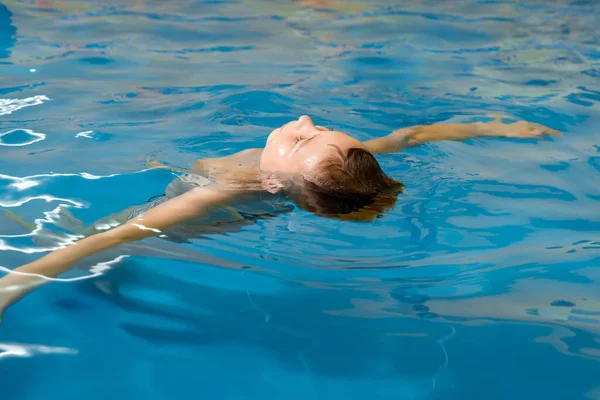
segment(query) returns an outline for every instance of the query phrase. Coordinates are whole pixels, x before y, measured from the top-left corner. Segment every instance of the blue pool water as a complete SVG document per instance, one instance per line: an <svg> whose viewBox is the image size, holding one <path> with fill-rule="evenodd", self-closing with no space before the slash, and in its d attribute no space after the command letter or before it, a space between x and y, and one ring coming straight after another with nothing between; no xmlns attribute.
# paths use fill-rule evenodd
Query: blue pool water
<svg viewBox="0 0 600 400"><path fill-rule="evenodd" d="M386 134L393 129L417 124L479 121L492 112L547 125L565 134L545 141L496 139L437 143L378 158L387 173L407 185L394 210L368 225L324 219L298 210L243 227L238 231L179 244L151 238L128 250L129 256L104 269L86 264L63 277L70 280L45 286L7 310L0 328L0 398L9 400L66 399L538 399L600 399L600 4L596 1L356 1L352 0L272 1L110 1L4 0L0 10L0 206L43 229L62 230L52 222L61 204L86 224L161 193L173 176L165 170L144 171L145 157L152 153L165 162L186 167L198 158L225 155L249 147L261 147L270 130L302 114L364 140ZM0 266L12 269L41 256L52 243L35 245L30 231L1 213L0 218ZM116 259L121 249L94 263Z"/></svg>

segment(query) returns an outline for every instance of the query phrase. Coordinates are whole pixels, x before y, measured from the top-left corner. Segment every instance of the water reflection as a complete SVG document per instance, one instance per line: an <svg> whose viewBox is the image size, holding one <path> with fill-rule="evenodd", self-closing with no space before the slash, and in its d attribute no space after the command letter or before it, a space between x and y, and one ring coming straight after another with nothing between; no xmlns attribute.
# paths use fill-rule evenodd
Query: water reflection
<svg viewBox="0 0 600 400"><path fill-rule="evenodd" d="M597 139L599 58L596 3L592 2L478 2L304 1L277 3L256 0L245 2L3 2L0 14L0 60L0 74L7 79L0 91L1 130L22 146L1 146L0 204L14 215L0 214L1 265L13 268L76 236L96 220L162 193L172 175L143 170L145 156L156 151L165 162L186 167L199 157L214 157L261 145L269 129L308 112L319 122L367 140L403 126L440 122L475 122L492 111L549 125L566 135L546 142L498 140L435 144L379 158L385 170L407 186L394 211L369 225L326 221L297 210L183 244L155 238L81 265L71 278L99 273L99 278L48 287L10 310L0 331L3 343L39 343L80 350L80 356L55 362L76 372L98 370L104 386L116 372L100 368L108 358L122 377L114 387L147 398L181 395L205 373L204 386L220 391L260 384L260 397L271 398L279 382L305 398L345 393L345 398L381 397L504 398L533 388L538 398L576 398L597 393L599 315L597 202L600 196L595 179L600 168ZM7 377L36 373L48 388L75 391L34 356L21 371L11 357ZM8 399L36 398L35 384L29 388L4 392ZM107 269L89 270L124 253L133 255ZM139 382L157 382L149 393L134 385ZM33 142L29 133L43 132L46 140ZM55 208L70 206L71 219Z"/></svg>
<svg viewBox="0 0 600 400"><path fill-rule="evenodd" d="M0 30L0 59L7 59L10 55L10 49L14 46L15 40L14 36L15 36L16 29L11 23L12 12L4 5L0 3L0 26L2 27Z"/></svg>

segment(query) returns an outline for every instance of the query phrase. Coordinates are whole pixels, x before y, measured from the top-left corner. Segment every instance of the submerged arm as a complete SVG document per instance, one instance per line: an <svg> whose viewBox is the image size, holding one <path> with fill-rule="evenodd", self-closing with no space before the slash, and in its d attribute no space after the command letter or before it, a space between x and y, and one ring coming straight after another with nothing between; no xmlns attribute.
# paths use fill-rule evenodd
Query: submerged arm
<svg viewBox="0 0 600 400"><path fill-rule="evenodd" d="M372 154L399 152L406 148L414 147L428 142L448 140L453 141L458 141L483 137L530 138L540 138L544 135L560 135L560 132L539 124L523 121L507 124L501 122L502 116L490 115L496 119L486 123L479 122L470 124L438 124L417 126L400 129L384 137L369 140L364 143Z"/></svg>
<svg viewBox="0 0 600 400"><path fill-rule="evenodd" d="M85 238L64 248L55 251L33 262L16 269L15 273L11 273L0 279L0 321L5 308L36 288L50 281L46 278L53 278L69 270L79 261L95 253L129 242L143 239L157 234L173 226L206 214L233 197L237 192L217 186L211 187L196 188L182 195L167 201L150 210L146 213L114 229Z"/></svg>

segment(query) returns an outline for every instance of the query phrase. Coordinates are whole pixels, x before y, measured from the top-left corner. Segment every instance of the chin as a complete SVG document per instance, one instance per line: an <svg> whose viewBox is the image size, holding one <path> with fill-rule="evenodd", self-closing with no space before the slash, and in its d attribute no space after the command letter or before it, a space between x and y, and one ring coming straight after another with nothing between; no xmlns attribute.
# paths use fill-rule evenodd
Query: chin
<svg viewBox="0 0 600 400"><path fill-rule="evenodd" d="M263 154L261 156L259 163L259 169L262 171L266 171L270 170L271 164L273 164L269 162L268 155L266 158L264 155L264 151Z"/></svg>
<svg viewBox="0 0 600 400"><path fill-rule="evenodd" d="M268 143L276 137L281 132L281 128L277 128L271 132L267 138L266 143Z"/></svg>

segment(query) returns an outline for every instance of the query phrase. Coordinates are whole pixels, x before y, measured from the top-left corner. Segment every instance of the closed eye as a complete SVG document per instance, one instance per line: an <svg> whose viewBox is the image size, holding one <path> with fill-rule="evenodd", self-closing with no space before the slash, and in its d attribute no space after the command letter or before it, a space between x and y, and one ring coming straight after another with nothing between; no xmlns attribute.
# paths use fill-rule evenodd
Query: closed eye
<svg viewBox="0 0 600 400"><path fill-rule="evenodd" d="M296 150L298 150L307 143L318 136L320 135L318 134L315 135L305 140L302 139L300 139L304 141L298 146L295 145L301 140L298 140L294 146L295 148L296 146Z"/></svg>

